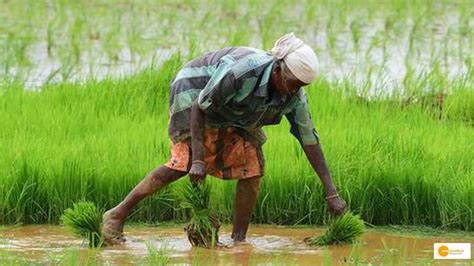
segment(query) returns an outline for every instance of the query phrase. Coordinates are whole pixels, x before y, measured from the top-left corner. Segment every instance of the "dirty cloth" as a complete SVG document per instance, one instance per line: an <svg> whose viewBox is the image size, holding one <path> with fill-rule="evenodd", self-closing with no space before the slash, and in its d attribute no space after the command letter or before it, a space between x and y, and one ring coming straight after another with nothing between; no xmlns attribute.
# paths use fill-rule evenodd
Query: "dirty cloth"
<svg viewBox="0 0 474 266"><path fill-rule="evenodd" d="M273 64L277 59L271 54L261 50L247 47L230 47L207 53L185 64L172 81L169 102L169 110L170 120L168 129L170 138L174 144L190 139L190 127L191 107L196 101L206 116L206 126L218 128L235 128L246 141L255 142L261 145L265 142L266 137L262 129L264 125L279 124L284 114L291 125L290 132L304 145L319 143L319 137L314 127L309 110L306 94L302 88L293 96L286 96L270 88L269 82Z"/></svg>
<svg viewBox="0 0 474 266"><path fill-rule="evenodd" d="M264 167L264 161L261 146L247 141L233 128L206 128L204 141L206 170L208 174L224 179L244 179L263 175ZM172 169L185 172L189 171L192 157L190 141L182 141L172 144L171 157L165 166Z"/></svg>

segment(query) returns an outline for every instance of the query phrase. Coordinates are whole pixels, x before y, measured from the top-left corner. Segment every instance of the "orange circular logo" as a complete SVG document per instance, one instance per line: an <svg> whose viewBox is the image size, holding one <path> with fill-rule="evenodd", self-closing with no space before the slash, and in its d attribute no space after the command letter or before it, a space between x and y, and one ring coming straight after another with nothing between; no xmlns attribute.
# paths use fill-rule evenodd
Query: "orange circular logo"
<svg viewBox="0 0 474 266"><path fill-rule="evenodd" d="M438 249L438 254L443 257L446 257L449 253L449 248L447 246L443 245L444 246L440 246Z"/></svg>

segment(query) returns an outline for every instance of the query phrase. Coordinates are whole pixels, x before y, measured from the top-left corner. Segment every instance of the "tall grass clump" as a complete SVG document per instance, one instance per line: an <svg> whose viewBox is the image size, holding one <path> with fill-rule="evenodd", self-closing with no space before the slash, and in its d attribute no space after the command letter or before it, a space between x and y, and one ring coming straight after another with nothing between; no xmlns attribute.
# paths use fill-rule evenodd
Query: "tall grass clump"
<svg viewBox="0 0 474 266"><path fill-rule="evenodd" d="M72 208L66 209L64 213L61 217L61 223L67 227L71 232L80 237L85 238L88 242L89 247L95 248L103 246L105 244L103 235L101 229L102 222L103 210L97 208L95 204L91 202L85 201L80 201L82 202L75 203Z"/></svg>
<svg viewBox="0 0 474 266"><path fill-rule="evenodd" d="M181 208L189 210L190 214L190 222L185 228L188 238L192 246L195 246L208 248L212 248L216 246L218 242L218 233L220 225L217 216L212 211L209 204L211 186L206 182L201 182L198 184L193 184L189 182L185 182L180 188L178 192L181 200Z"/></svg>
<svg viewBox="0 0 474 266"><path fill-rule="evenodd" d="M360 219L359 215L355 215L350 212L346 212L346 213L334 219L329 223L328 228L323 235L313 238L308 240L309 245L316 246L332 245L337 244L354 243L363 234L364 228L364 222Z"/></svg>
<svg viewBox="0 0 474 266"><path fill-rule="evenodd" d="M160 249L156 249L152 242L148 242L147 241L146 246L148 253L147 264L151 266L152 265L169 265L170 263L170 259L168 256L168 246L166 245L162 246Z"/></svg>

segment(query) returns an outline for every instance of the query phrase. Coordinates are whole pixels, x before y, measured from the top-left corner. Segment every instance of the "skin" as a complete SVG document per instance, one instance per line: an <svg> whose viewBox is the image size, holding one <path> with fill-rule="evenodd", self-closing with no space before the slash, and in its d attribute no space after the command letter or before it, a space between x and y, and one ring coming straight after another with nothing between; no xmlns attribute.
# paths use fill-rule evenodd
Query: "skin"
<svg viewBox="0 0 474 266"><path fill-rule="evenodd" d="M124 242L123 231L124 222L133 209L140 201L153 194L170 183L177 180L188 173L185 172L177 171L164 166L160 166L148 174L127 196L124 200L115 207L107 211L104 215L102 232L104 233L106 244L111 245L117 244Z"/></svg>
<svg viewBox="0 0 474 266"><path fill-rule="evenodd" d="M314 145L302 145L305 154L312 167L315 171L323 184L325 190L326 196L337 195L337 191L334 185L320 144L319 143ZM274 64L270 81L271 87L276 90L285 95L294 95L298 92L300 88L309 85L298 80L294 80L286 81L282 79L281 70L280 66L278 64ZM335 215L339 215L345 212L347 206L344 200L340 197L335 197L327 200L328 207L330 212Z"/></svg>
<svg viewBox="0 0 474 266"><path fill-rule="evenodd" d="M135 206L143 199L155 193L167 185L188 174L193 184L203 181L206 175L206 166L198 161L204 161L204 136L205 114L199 108L197 104L193 104L191 112L191 118L190 125L191 129L192 163L188 173L170 169L165 166L161 166L150 173L134 188L120 204L106 212L104 216L103 230L107 244L111 245L123 242L123 228L125 220ZM254 211L259 190L260 176L250 178L244 179L238 181L236 189L236 194L234 202L234 212L232 237L236 243L245 241L251 215ZM337 191L332 181L320 144L302 146L308 160L323 184L327 196L336 195ZM291 95L296 94L301 87L309 85L297 80L286 81L281 78L281 70L278 64L274 64L270 81L270 88L277 91L282 94ZM346 210L346 203L339 197L335 197L327 200L329 211L335 215L340 215Z"/></svg>
<svg viewBox="0 0 474 266"><path fill-rule="evenodd" d="M192 106L191 115L191 120L190 124L191 128L192 150L192 165L190 169L189 174L192 183L197 183L205 179L206 173L206 168L204 164L195 162L200 161L204 161L204 134L205 116L203 111L199 107L197 103Z"/></svg>
<svg viewBox="0 0 474 266"><path fill-rule="evenodd" d="M253 213L255 207L259 189L260 177L258 176L237 181L236 194L234 202L234 213L232 237L235 241L245 241L245 237L249 226L251 214ZM192 154L192 164L189 173L191 181L195 184L201 182L206 176L206 166L199 161L204 161L204 134L205 116L203 111L199 108L197 104L193 104L191 112L191 122Z"/></svg>
<svg viewBox="0 0 474 266"><path fill-rule="evenodd" d="M244 241L249 224L251 215L255 207L256 201L258 194L260 177L256 177L248 180L239 180L238 183L234 205L234 219L232 237L235 241ZM322 150L319 143L314 145L303 145L302 147L309 162L320 178L325 190L327 196L337 195L337 191L334 185ZM192 138L193 162L196 160L203 161L204 155L203 149L204 127L204 114L195 103L192 110L191 134ZM282 94L291 95L295 95L301 87L308 85L298 80L294 80L286 81L282 79L281 70L278 64L274 64L270 82L270 87ZM346 203L339 197L335 197L327 200L329 211L335 215L340 215L346 210ZM205 166L200 163L193 163L189 173L192 180L202 180L206 176Z"/></svg>

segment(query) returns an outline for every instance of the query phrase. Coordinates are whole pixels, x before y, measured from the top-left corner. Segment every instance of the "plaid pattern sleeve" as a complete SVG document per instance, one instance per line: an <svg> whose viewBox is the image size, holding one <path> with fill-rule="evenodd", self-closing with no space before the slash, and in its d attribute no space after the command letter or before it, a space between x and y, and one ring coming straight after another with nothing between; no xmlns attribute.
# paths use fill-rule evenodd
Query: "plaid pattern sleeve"
<svg viewBox="0 0 474 266"><path fill-rule="evenodd" d="M309 110L308 101L305 93L303 89L301 89L295 104L293 108L286 116L291 126L290 132L295 136L302 145L319 144L319 136L313 124Z"/></svg>

